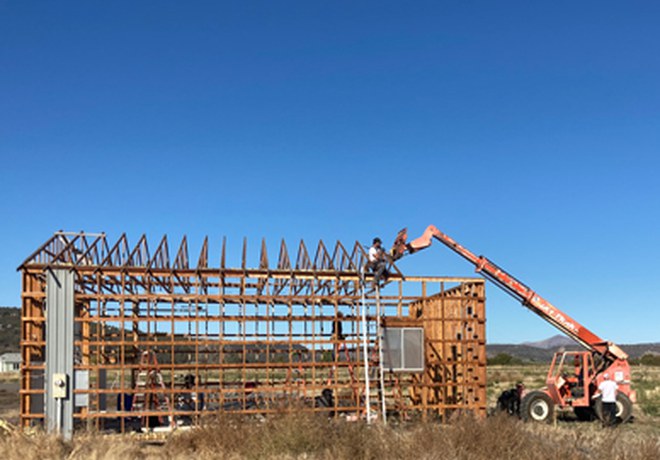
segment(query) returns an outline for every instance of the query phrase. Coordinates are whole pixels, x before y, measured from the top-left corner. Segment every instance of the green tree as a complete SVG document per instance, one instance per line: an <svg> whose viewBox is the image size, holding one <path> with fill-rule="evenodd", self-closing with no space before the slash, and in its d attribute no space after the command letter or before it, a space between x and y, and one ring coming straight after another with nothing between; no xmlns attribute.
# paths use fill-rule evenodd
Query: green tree
<svg viewBox="0 0 660 460"><path fill-rule="evenodd" d="M513 356L507 353L500 353L492 358L487 359L487 365L520 365L525 363L522 359Z"/></svg>

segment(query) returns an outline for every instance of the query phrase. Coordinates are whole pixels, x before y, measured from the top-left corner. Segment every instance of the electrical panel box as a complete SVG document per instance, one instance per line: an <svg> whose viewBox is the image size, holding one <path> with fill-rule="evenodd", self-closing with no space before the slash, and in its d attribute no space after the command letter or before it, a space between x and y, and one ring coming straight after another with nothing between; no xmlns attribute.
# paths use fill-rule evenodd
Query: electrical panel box
<svg viewBox="0 0 660 460"><path fill-rule="evenodd" d="M52 392L53 398L60 399L66 399L68 392L68 376L64 373L55 373L52 377Z"/></svg>
<svg viewBox="0 0 660 460"><path fill-rule="evenodd" d="M74 370L74 377L73 390L89 390L89 371L85 370ZM73 397L74 399L74 407L85 407L89 406L89 394L85 393L74 393Z"/></svg>

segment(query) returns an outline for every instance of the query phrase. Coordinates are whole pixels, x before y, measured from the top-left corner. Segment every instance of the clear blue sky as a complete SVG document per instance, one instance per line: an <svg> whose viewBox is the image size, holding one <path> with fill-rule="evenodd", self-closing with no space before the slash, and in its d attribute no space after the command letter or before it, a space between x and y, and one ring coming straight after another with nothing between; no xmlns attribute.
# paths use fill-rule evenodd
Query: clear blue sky
<svg viewBox="0 0 660 460"><path fill-rule="evenodd" d="M368 242L377 233L388 243L403 225L418 234L431 222L473 250L490 257L600 335L620 343L660 340L660 3L654 2L346 2L34 2L0 2L0 242L0 305L20 305L20 279L15 270L22 260L56 229L103 231L116 238L124 230L135 242L144 231L155 241L165 233L177 238L186 233L197 249L208 233L217 252L223 234L237 247L246 235L255 249L263 236L273 249L283 236L293 247L299 238ZM488 291L488 339L494 342L538 341L556 331L491 286ZM400 263L406 274L468 275L473 267L439 245Z"/></svg>

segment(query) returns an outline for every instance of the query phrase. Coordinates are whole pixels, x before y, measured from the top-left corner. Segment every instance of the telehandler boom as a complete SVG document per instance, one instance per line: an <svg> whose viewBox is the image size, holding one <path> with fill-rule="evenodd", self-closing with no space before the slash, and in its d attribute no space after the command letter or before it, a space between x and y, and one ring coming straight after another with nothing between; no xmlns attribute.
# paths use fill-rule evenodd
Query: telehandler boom
<svg viewBox="0 0 660 460"><path fill-rule="evenodd" d="M431 224L419 238L407 242L407 228L399 232L390 253L394 261L408 254L412 254L430 246L434 238L441 242L476 266L476 271L508 293L522 304L584 347L588 351L576 352L560 352L555 354L546 381L546 387L541 390L528 392L522 399L520 412L523 419L549 422L553 417L554 407L572 407L578 419L590 419L595 415L602 418L602 405L599 399L593 398L599 384L607 374L617 382L619 390L617 397L617 417L624 422L632 416L632 404L635 400L635 394L630 385L630 368L627 354L615 344L604 340L563 312L513 276L485 257L476 255Z"/></svg>

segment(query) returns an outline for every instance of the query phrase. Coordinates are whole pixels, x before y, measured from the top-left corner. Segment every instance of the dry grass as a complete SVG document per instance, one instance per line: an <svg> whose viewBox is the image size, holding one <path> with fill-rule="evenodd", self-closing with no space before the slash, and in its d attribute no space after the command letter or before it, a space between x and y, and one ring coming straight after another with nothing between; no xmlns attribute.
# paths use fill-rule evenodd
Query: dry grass
<svg viewBox="0 0 660 460"><path fill-rule="evenodd" d="M0 460L59 459L210 459L215 458L238 459L280 458L331 459L376 459L401 458L478 460L483 459L539 460L544 459L578 460L595 458L635 460L660 459L660 419L656 409L660 403L660 368L634 368L633 373L641 403L635 410L635 422L604 431L598 423L559 422L557 426L526 424L514 419L497 416L482 420L462 417L445 426L429 423L421 423L387 427L345 422L307 414L271 417L264 421L226 416L208 419L204 427L172 434L157 444L132 435L104 435L93 433L78 434L72 442L64 442L41 433L27 434L4 432L0 425ZM498 367L492 365L489 369L489 407L493 406L497 393L518 381L523 381L531 387L541 387L547 366ZM8 398L15 400L14 382L4 382Z"/></svg>
<svg viewBox="0 0 660 460"><path fill-rule="evenodd" d="M19 416L19 400L18 396L19 386L19 373L0 373L0 421L5 420L11 423L17 423Z"/></svg>
<svg viewBox="0 0 660 460"><path fill-rule="evenodd" d="M0 372L0 382L18 382L19 380L20 374L17 372Z"/></svg>
<svg viewBox="0 0 660 460"><path fill-rule="evenodd" d="M150 444L133 436L81 434L70 444L42 434L30 436L13 433L0 437L0 458L9 460L54 459L120 459L141 458L178 459L197 458L258 459L262 458L351 459L414 458L429 459L530 459L627 459L654 460L660 458L660 437L656 434L643 434L624 427L605 431L596 424L579 424L578 428L557 427L523 423L507 417L492 417L485 420L475 420L470 417L458 418L448 425L421 424L393 427L344 422L311 415L273 417L265 421L228 417L211 420L203 428L172 434L159 445Z"/></svg>

